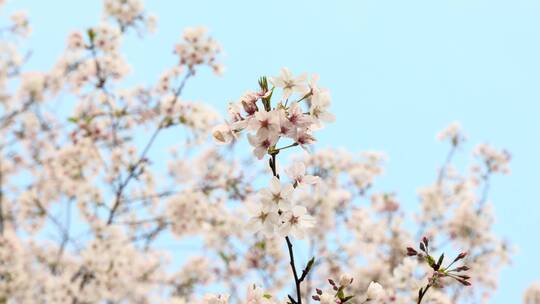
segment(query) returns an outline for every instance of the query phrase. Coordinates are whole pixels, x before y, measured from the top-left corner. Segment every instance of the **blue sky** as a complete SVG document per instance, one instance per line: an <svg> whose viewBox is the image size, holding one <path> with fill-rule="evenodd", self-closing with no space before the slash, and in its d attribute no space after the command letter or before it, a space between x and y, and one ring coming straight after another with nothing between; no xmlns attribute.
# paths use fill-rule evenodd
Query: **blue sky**
<svg viewBox="0 0 540 304"><path fill-rule="evenodd" d="M294 72L320 73L322 84L332 91L337 122L319 133L319 147L334 146L357 150L383 150L390 158L385 176L380 183L383 188L396 191L407 207L416 208L416 188L434 181L436 168L444 159L447 147L435 141L435 133L452 121L460 121L469 136L468 150L477 142L486 142L512 151L512 176L494 178L491 195L497 214L496 231L511 240L518 248L513 264L502 272L501 287L492 303L518 303L525 287L533 280L540 280L540 267L536 262L539 255L540 207L537 195L540 167L540 85L540 2L532 0L497 1L493 0L409 1L364 0L360 1L275 1L264 3L257 1L174 1L156 0L147 2L147 7L159 17L157 33L142 40L132 35L125 42L126 55L134 70L128 81L150 83L156 80L159 74L176 60L171 52L184 26L205 25L222 44L226 53L223 61L227 69L221 79L204 72L188 86L185 97L208 102L224 110L227 101L235 99L247 89L254 87L257 76L278 74L280 67L287 66ZM35 29L29 41L34 53L29 64L30 69L49 68L62 52L67 34L74 29L82 29L94 24L100 16L101 1L46 0L12 0L7 9L27 8ZM458 155L458 161L463 163L471 159L466 150Z"/></svg>

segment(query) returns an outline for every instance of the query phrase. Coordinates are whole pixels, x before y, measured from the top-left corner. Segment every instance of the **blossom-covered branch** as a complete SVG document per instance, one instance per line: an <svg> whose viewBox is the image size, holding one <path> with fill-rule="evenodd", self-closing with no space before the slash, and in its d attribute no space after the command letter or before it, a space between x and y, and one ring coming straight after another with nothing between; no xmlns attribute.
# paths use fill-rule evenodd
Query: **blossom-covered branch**
<svg viewBox="0 0 540 304"><path fill-rule="evenodd" d="M376 151L352 152L342 149L319 147L317 140L324 127L336 120L330 111L331 91L319 85L319 75L296 74L284 67L276 76L253 79L253 87L227 106L227 118L205 103L185 100L184 89L203 72L223 73L220 44L202 27L187 28L172 49L171 66L164 66L162 75L149 75L143 84L126 81L129 74L145 75L123 54L125 37L137 36L141 47L156 47L144 41L157 25L157 19L140 0L104 0L102 17L95 25L75 30L67 36L65 46L49 70L31 70L26 64L33 51L26 47L26 39L31 33L31 19L23 12L10 12L10 4L0 3L8 18L0 19L0 303L153 303L172 304L195 303L364 303L465 303L488 299L496 289L500 269L509 263L512 247L493 231L492 181L509 173L510 153L483 143L474 148L469 166L456 166L455 159L466 152L469 138L455 122L437 136L449 145L448 154L434 174L434 181L418 189L419 205L412 213L403 208L400 193L379 185L388 156ZM445 266L445 257L433 256L432 252L452 252L454 247L468 250ZM532 284L525 296L527 304L534 303L539 288ZM425 234L421 248L404 250Z"/></svg>

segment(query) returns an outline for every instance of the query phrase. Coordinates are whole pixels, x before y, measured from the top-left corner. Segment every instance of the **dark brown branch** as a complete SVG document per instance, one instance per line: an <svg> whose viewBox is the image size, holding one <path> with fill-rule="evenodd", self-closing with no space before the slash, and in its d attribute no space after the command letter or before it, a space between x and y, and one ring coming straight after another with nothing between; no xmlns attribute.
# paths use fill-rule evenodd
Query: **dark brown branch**
<svg viewBox="0 0 540 304"><path fill-rule="evenodd" d="M301 290L301 281L298 276L295 264L293 249L292 243L291 242L288 236L285 237L287 243L289 255L291 270L292 270L295 282L297 300L292 302L294 303L292 304L300 304L302 303ZM293 300L290 296L291 301Z"/></svg>
<svg viewBox="0 0 540 304"><path fill-rule="evenodd" d="M421 288L419 291L419 295L418 297L417 304L421 304L422 301L427 292L431 286L429 283L425 288Z"/></svg>

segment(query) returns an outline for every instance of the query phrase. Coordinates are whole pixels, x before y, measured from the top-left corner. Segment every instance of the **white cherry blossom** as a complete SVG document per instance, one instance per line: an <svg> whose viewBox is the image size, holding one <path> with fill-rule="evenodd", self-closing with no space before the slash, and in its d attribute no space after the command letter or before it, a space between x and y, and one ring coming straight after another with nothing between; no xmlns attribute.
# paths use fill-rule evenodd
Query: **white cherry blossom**
<svg viewBox="0 0 540 304"><path fill-rule="evenodd" d="M269 237L273 236L276 230L276 228L279 222L279 217L275 209L271 203L265 201L255 204L250 204L248 208L249 212L251 216L247 224L247 229L255 233L261 232L264 236Z"/></svg>
<svg viewBox="0 0 540 304"><path fill-rule="evenodd" d="M307 213L307 209L303 206L296 205L285 211L281 215L281 219L282 223L279 228L280 234L285 236L290 235L294 237L299 239L303 239L306 235L309 230L315 226L315 219Z"/></svg>
<svg viewBox="0 0 540 304"><path fill-rule="evenodd" d="M276 137L280 129L279 124L279 119L278 112L274 111L267 112L265 111L260 111L255 113L254 117L250 119L248 124L248 128L256 132L256 136L265 138L272 137Z"/></svg>
<svg viewBox="0 0 540 304"><path fill-rule="evenodd" d="M254 147L253 152L255 156L259 159L262 159L267 153L270 147L274 146L277 142L279 137L273 136L266 137L249 134L248 135L248 140L250 144Z"/></svg>
<svg viewBox="0 0 540 304"><path fill-rule="evenodd" d="M270 80L274 86L278 87L283 89L283 99L289 98L293 93L297 93L304 94L308 92L308 87L306 86L307 74L303 74L297 77L294 77L288 68L282 68L280 76L276 77L272 77Z"/></svg>
<svg viewBox="0 0 540 304"><path fill-rule="evenodd" d="M286 171L287 174L295 183L298 186L312 185L317 183L319 179L318 177L311 175L306 175L306 167L304 163L302 162L294 162Z"/></svg>
<svg viewBox="0 0 540 304"><path fill-rule="evenodd" d="M385 296L385 292L381 284L380 284L376 282L371 282L368 287L368 288L366 292L366 297L371 301L376 301L381 299Z"/></svg>
<svg viewBox="0 0 540 304"><path fill-rule="evenodd" d="M288 183L284 184L283 185L277 177L273 177L270 181L269 188L262 189L259 194L262 202L268 204L272 210L288 210L291 206L291 202L294 189L292 184Z"/></svg>
<svg viewBox="0 0 540 304"><path fill-rule="evenodd" d="M330 123L335 121L335 116L327 110L330 107L331 101L330 93L327 91L321 91L314 94L311 99L311 103L309 111L311 115L316 121L319 127L323 125L323 123Z"/></svg>

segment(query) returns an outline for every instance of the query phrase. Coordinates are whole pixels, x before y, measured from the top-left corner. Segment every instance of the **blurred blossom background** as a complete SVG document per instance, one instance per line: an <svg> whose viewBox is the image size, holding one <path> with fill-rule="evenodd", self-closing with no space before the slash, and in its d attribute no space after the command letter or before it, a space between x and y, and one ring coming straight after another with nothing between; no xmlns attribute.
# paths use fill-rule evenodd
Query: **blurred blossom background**
<svg viewBox="0 0 540 304"><path fill-rule="evenodd" d="M460 122L470 141L455 157L458 164L468 164L473 143L488 143L512 153L511 174L505 177L497 176L492 180L491 196L496 215L495 232L511 242L516 248L513 263L502 271L500 285L492 303L517 303L526 287L533 281L540 280L539 256L540 206L538 198L540 163L540 58L540 2L531 0L498 1L478 0L424 1L275 1L264 3L257 1L174 1L156 0L145 3L147 10L158 16L157 32L141 40L135 35L127 35L122 51L132 65L133 72L128 78L128 83L153 84L165 68L174 64L176 57L167 56L185 26L204 25L223 46L225 71L221 78L205 73L198 75L186 89L184 98L204 101L224 110L227 102L235 99L263 73L276 76L283 65L295 72L320 73L333 98L332 111L338 119L318 135L317 149L328 147L344 147L351 151L374 150L385 152L389 159L385 175L378 183L381 189L395 189L408 212L418 209L417 187L431 183L447 151L447 146L436 142L435 134L453 121ZM72 30L92 26L101 16L101 1L40 0L19 0L7 2L6 10L27 9L33 29L28 43L33 52L28 64L28 70L49 70L65 48L65 39ZM158 144L165 147L177 139L169 132ZM158 147L152 153L162 152Z"/></svg>

